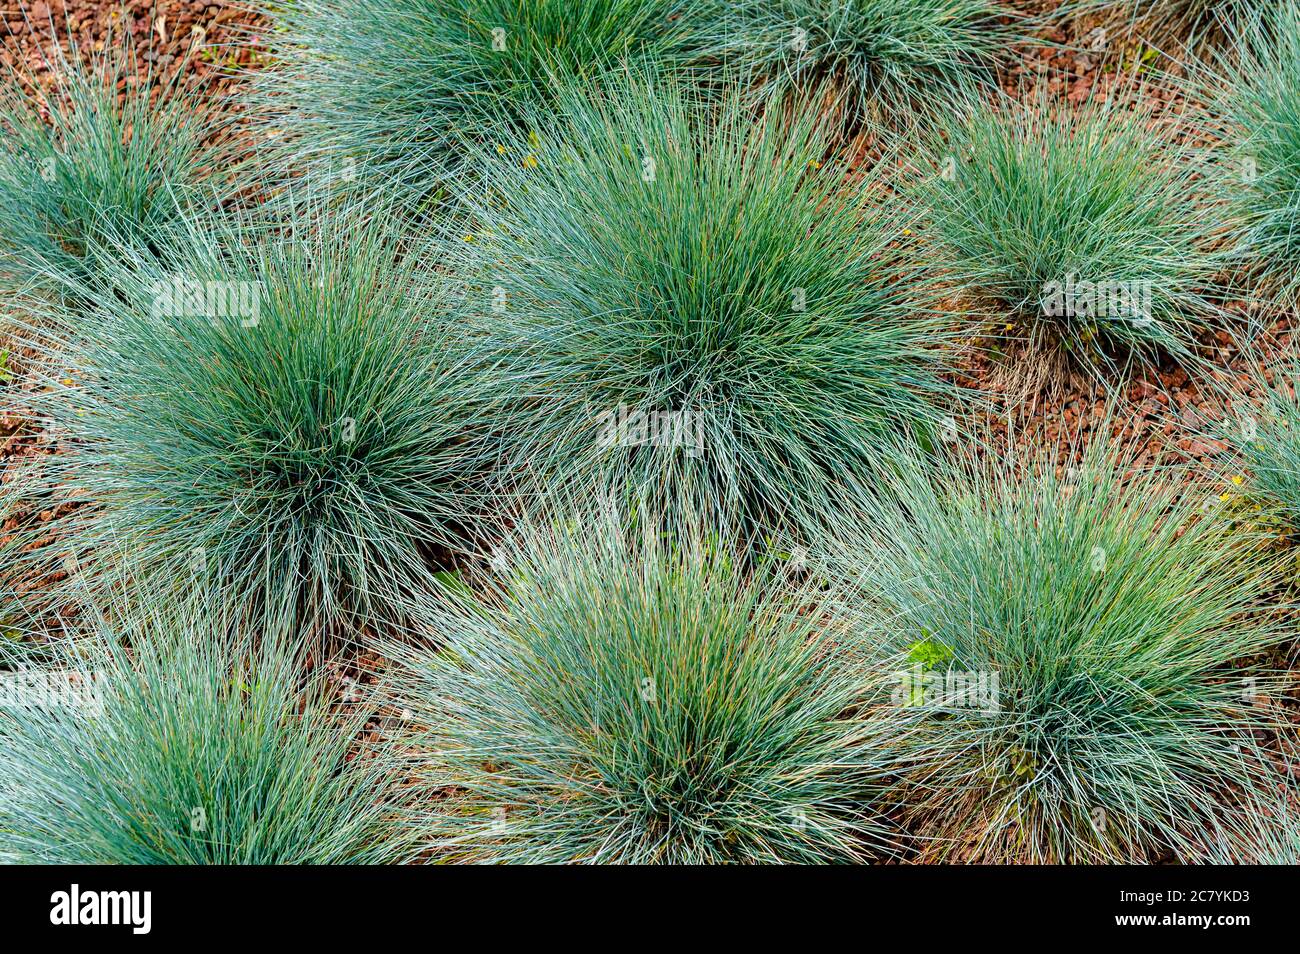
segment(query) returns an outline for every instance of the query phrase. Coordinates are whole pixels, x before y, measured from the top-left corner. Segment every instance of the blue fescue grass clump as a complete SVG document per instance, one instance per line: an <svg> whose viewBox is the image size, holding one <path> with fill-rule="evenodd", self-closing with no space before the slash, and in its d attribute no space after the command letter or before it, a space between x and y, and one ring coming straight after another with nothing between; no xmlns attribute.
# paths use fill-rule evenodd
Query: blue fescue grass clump
<svg viewBox="0 0 1300 954"><path fill-rule="evenodd" d="M1233 508L1168 472L1129 473L1131 458L1121 450L1094 447L1072 466L1058 467L1050 454L979 461L938 457L934 466L902 466L889 492L864 503L858 546L849 548L846 572L860 576L863 596L899 650L908 650L937 695L905 699L936 710L907 811L918 833L934 837L934 857L998 862L1091 863L1172 857L1194 860L1214 845L1242 844L1251 822L1242 805L1267 794L1271 780L1254 742L1256 732L1279 723L1266 701L1280 686L1258 661L1286 632L1266 608L1283 559L1263 531L1235 518ZM950 676L969 673L997 680L992 704L941 714Z"/></svg>
<svg viewBox="0 0 1300 954"><path fill-rule="evenodd" d="M554 77L595 76L629 56L650 58L666 68L684 64L694 45L691 23L697 4L675 0L369 0L308 0L277 12L276 54L283 66L267 74L263 98L271 110L273 127L287 147L281 158L292 168L312 168L339 187L355 183L399 196L405 209L419 210L438 197L447 178L469 168L466 148L502 115L514 117L523 106L548 100Z"/></svg>
<svg viewBox="0 0 1300 954"><path fill-rule="evenodd" d="M557 523L524 525L496 548L496 581L434 624L442 648L392 647L394 705L418 731L407 741L420 765L418 826L437 856L456 861L507 863L766 863L851 861L891 849L895 832L883 818L894 747L905 735L892 718L880 718L884 676L822 590L788 581L773 562L751 574L717 532L677 532L665 539L650 520L635 529L606 510Z"/></svg>
<svg viewBox="0 0 1300 954"><path fill-rule="evenodd" d="M251 236L197 221L169 267L137 250L118 265L112 294L99 296L87 314L38 316L34 335L43 352L39 371L47 387L32 400L40 414L75 449L50 461L89 504L70 518L82 558L94 571L165 587L201 580L220 587L235 605L278 607L321 625L396 622L408 598L431 588L430 565L472 535L474 516L488 501L500 404L430 255L389 228L382 208L360 206L305 213L283 230Z"/></svg>
<svg viewBox="0 0 1300 954"><path fill-rule="evenodd" d="M1227 139L1234 162L1226 183L1232 203L1241 220L1240 248L1248 271L1257 279L1265 294L1286 303L1294 302L1300 289L1300 3L1288 0L1241 23L1231 33L1233 42L1216 57L1212 92L1219 111L1228 124Z"/></svg>
<svg viewBox="0 0 1300 954"><path fill-rule="evenodd" d="M1241 472L1231 478L1240 483L1240 494L1255 500L1294 532L1300 530L1300 402L1296 390L1300 377L1300 364L1293 353L1272 362L1271 375L1264 375L1262 359L1256 357L1252 364L1259 369L1253 377L1255 395L1252 400L1236 396L1232 410L1221 431L1213 436L1223 438L1235 451Z"/></svg>
<svg viewBox="0 0 1300 954"><path fill-rule="evenodd" d="M1223 216L1187 148L1175 144L1171 130L1158 128L1147 108L1126 108L1115 98L1070 108L1040 98L1035 108L1012 104L985 107L969 118L952 122L934 145L935 173L921 188L929 209L938 260L964 289L989 301L995 314L1006 318L1017 334L1035 343L1059 344L1089 365L1108 364L1131 354L1150 358L1156 350L1184 354L1216 310L1206 291L1222 261L1216 253Z"/></svg>
<svg viewBox="0 0 1300 954"><path fill-rule="evenodd" d="M230 604L157 606L130 620L104 621L78 641L51 648L46 664L8 674L0 712L0 857L25 864L296 864L375 863L401 858L403 841L389 799L393 761L382 752L353 749L369 712L362 706L334 709L321 675L304 676L286 635L272 626L231 639Z"/></svg>
<svg viewBox="0 0 1300 954"><path fill-rule="evenodd" d="M971 104L996 86L996 66L1014 42L1028 38L1025 21L997 0L742 0L728 5L713 27L710 49L718 60L744 72L765 92L780 95L793 88L809 89L824 82L838 94L850 121L905 121L913 112L934 116Z"/></svg>
<svg viewBox="0 0 1300 954"><path fill-rule="evenodd" d="M93 261L121 238L163 253L182 209L212 184L216 154L209 140L219 126L196 95L177 79L159 81L137 69L135 48L130 44L85 61L74 46L71 57L58 50L52 63L59 81L47 96L12 75L0 96L0 128L4 133L0 156L0 278L10 293L38 288L47 293L77 296L81 288L103 280ZM119 95L118 82L126 79L125 91Z"/></svg>
<svg viewBox="0 0 1300 954"><path fill-rule="evenodd" d="M664 510L684 501L695 512L726 513L759 530L817 525L838 485L869 480L885 445L898 430L927 429L941 416L938 406L952 390L939 375L948 330L929 307L924 281L906 246L907 207L887 192L883 171L853 182L829 159L816 116L775 110L755 118L733 94L711 111L683 84L632 72L615 83L556 91L556 110L526 114L542 135L497 141L480 156L475 182L463 188L469 221L450 234L451 254L466 261L470 298L502 362L512 399L531 408L535 422L512 443L545 489L600 484L616 492L656 493Z"/></svg>

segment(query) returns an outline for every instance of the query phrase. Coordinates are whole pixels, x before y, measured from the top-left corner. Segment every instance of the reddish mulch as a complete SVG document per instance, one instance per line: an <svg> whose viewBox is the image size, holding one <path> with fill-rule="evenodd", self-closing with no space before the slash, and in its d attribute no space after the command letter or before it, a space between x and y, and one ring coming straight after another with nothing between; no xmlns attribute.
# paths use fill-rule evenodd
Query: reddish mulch
<svg viewBox="0 0 1300 954"><path fill-rule="evenodd" d="M215 96L226 94L237 83L239 72L257 65L260 57L258 32L267 22L239 4L204 0L30 0L3 0L0 4L0 17L4 22L0 62L46 88L55 80L49 69L55 40L67 52L73 40L82 52L99 55L129 34L140 55L142 70L166 76L184 67L188 84L200 86Z"/></svg>

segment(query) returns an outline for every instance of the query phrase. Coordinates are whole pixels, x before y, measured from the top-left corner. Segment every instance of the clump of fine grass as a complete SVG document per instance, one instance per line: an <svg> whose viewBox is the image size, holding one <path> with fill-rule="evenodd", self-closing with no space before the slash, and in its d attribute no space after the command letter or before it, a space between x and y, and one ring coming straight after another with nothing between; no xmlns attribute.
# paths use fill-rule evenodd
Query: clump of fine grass
<svg viewBox="0 0 1300 954"><path fill-rule="evenodd" d="M1232 205L1241 222L1240 248L1247 268L1267 293L1287 303L1294 302L1300 289L1300 3L1287 0L1234 28L1230 46L1217 54L1211 93L1228 125L1228 139L1235 161L1228 186Z"/></svg>
<svg viewBox="0 0 1300 954"><path fill-rule="evenodd" d="M55 45L51 64L59 80L47 95L14 75L0 94L0 128L4 133L0 156L0 277L11 294L33 290L76 296L80 288L103 280L94 262L97 253L109 252L120 238L161 253L166 249L180 213L211 180L215 154L208 141L219 126L195 94L176 79L155 81L152 73L137 69L135 47L112 45L104 55L84 60L75 46L70 57ZM118 83L125 80L125 91L119 95Z"/></svg>
<svg viewBox="0 0 1300 954"><path fill-rule="evenodd" d="M1254 376L1255 400L1238 399L1223 431L1213 436L1223 438L1237 453L1243 473L1233 477L1243 485L1241 492L1269 505L1270 512L1295 530L1300 530L1300 402L1295 389L1300 380L1300 365L1293 354L1273 363L1270 374L1266 376L1261 363L1251 362L1258 370Z"/></svg>
<svg viewBox="0 0 1300 954"><path fill-rule="evenodd" d="M982 463L941 456L932 467L902 466L889 494L864 502L858 544L848 549L847 573L861 574L863 598L878 616L877 626L914 657L916 691L903 700L935 714L907 811L919 834L935 837L933 856L989 862L1086 863L1201 857L1210 846L1245 843L1252 823L1244 804L1265 799L1272 783L1252 737L1278 721L1265 702L1278 685L1255 661L1286 634L1265 608L1282 560L1263 533L1234 519L1229 505L1203 506L1207 495L1183 484L1178 474L1128 472L1132 460L1123 450L1096 448L1073 467L1057 469L1048 455ZM977 708L951 689L972 682L993 694Z"/></svg>
<svg viewBox="0 0 1300 954"><path fill-rule="evenodd" d="M131 621L104 622L77 644L54 647L47 665L6 674L0 706L0 856L24 864L295 864L374 863L401 858L404 844L387 799L392 761L379 751L348 758L368 714L364 707L334 710L323 680L302 675L284 633L273 629L231 640L231 628L217 622L228 611L219 605L185 605L154 609Z"/></svg>
<svg viewBox="0 0 1300 954"><path fill-rule="evenodd" d="M278 12L274 52L284 65L266 75L265 96L277 131L288 145L283 157L291 167L311 167L338 186L353 182L397 194L406 209L421 209L440 195L447 178L468 168L466 148L502 116L515 117L522 106L549 100L552 78L597 75L627 56L646 57L667 68L683 65L695 45L691 28L697 4L681 0L424 0L308 0Z"/></svg>
<svg viewBox="0 0 1300 954"><path fill-rule="evenodd" d="M49 461L86 504L69 518L86 576L173 588L199 579L220 587L235 605L276 607L303 614L304 626L397 621L409 596L429 590L431 568L472 536L475 516L489 501L499 406L476 351L458 323L458 306L434 271L434 257L387 226L383 208L358 206L306 213L282 231L248 238L196 221L169 267L136 250L114 272L115 293L100 296L88 315L38 315L32 337L42 354L34 411L71 449Z"/></svg>
<svg viewBox="0 0 1300 954"><path fill-rule="evenodd" d="M677 532L670 543L650 520L631 530L607 511L558 525L526 525L500 545L494 560L499 579L483 595L444 615L435 628L445 645L438 651L393 646L395 705L423 729L408 741L420 758L424 816L418 823L430 847L448 860L505 863L804 863L860 860L890 849L894 833L883 817L894 745L903 737L895 720L881 718L882 673L831 609L835 600L820 589L790 583L768 562L751 575L718 533Z"/></svg>
<svg viewBox="0 0 1300 954"><path fill-rule="evenodd" d="M1130 110L1113 98L1073 108L1051 104L1042 96L1036 107L988 106L968 119L952 123L935 145L936 174L920 188L929 207L938 260L964 288L991 302L996 314L1013 325L1013 332L1035 344L1059 345L1088 366L1108 365L1130 356L1150 358L1155 351L1186 353L1196 334L1216 312L1205 291L1221 261L1216 251L1220 228L1213 197L1200 185L1199 166L1145 108Z"/></svg>
<svg viewBox="0 0 1300 954"><path fill-rule="evenodd" d="M1027 38L1027 23L997 0L743 0L726 6L709 49L720 60L756 79L764 91L781 95L793 87L807 89L824 81L836 89L846 108L849 121L900 121L917 111L930 115L969 105L996 86L996 65L1013 43Z"/></svg>
<svg viewBox="0 0 1300 954"><path fill-rule="evenodd" d="M754 530L817 525L838 485L868 480L891 434L932 425L949 390L938 373L948 332L927 304L925 285L902 243L909 218L905 203L889 197L883 171L850 183L828 157L816 116L773 110L756 119L733 94L710 111L681 83L633 74L607 85L557 90L555 112L527 114L544 134L535 144L488 150L479 161L482 185L464 188L470 222L449 239L467 265L471 298L502 361L513 399L532 408L536 422L518 435L513 453L548 487L594 484L656 494L663 510L685 501L694 512L733 515Z"/></svg>

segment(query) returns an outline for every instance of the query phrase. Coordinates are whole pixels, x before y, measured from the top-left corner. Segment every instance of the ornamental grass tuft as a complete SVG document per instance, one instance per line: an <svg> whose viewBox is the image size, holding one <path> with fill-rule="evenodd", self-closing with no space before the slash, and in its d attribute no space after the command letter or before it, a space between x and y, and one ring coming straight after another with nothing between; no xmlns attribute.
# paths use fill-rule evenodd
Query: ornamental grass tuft
<svg viewBox="0 0 1300 954"><path fill-rule="evenodd" d="M896 851L898 832L885 818L896 749L906 737L896 710L887 708L887 670L862 645L832 596L818 586L792 582L779 562L768 561L752 572L717 531L660 535L653 520L633 528L607 510L554 524L525 525L503 542L496 553L497 581L436 624L442 648L393 647L395 700L418 730L409 741L421 766L418 826L439 858L496 863L819 863L861 860Z"/></svg>
<svg viewBox="0 0 1300 954"><path fill-rule="evenodd" d="M755 118L734 93L712 111L684 84L633 71L615 83L557 90L555 111L531 113L532 138L496 142L480 159L481 172L462 190L468 217L448 234L449 255L464 261L468 299L500 360L513 403L531 408L534 422L511 443L543 491L599 485L615 493L658 495L656 507L736 517L752 531L816 532L840 486L870 481L898 432L932 431L954 389L941 375L952 330L936 313L909 237L910 213L881 170L855 180L830 154L815 116L774 110Z"/></svg>
<svg viewBox="0 0 1300 954"><path fill-rule="evenodd" d="M1277 775L1258 753L1257 733L1279 725L1281 685L1264 658L1286 635L1286 626L1269 605L1285 560L1266 530L1240 517L1237 508L1165 471L1131 472L1132 456L1121 449L1096 446L1065 468L1046 452L976 461L957 455L901 468L889 491L863 503L862 530L846 529L845 572L857 576L880 629L912 657L918 693L904 697L918 713L930 713L931 732L919 754L906 814L917 834L933 838L926 856L950 860L1040 863L1094 863L1203 858L1212 848L1248 842L1253 824L1248 805L1266 802ZM975 696L948 691L961 678L987 691Z"/></svg>
<svg viewBox="0 0 1300 954"><path fill-rule="evenodd" d="M1245 269L1258 283L1264 298L1292 304L1300 291L1300 2L1286 0L1231 30L1232 43L1216 56L1209 93L1226 125L1225 139L1232 162L1225 184L1240 227L1239 246Z"/></svg>
<svg viewBox="0 0 1300 954"><path fill-rule="evenodd" d="M1158 351L1186 355L1196 335L1217 313L1208 288L1224 262L1217 250L1224 238L1222 207L1201 180L1200 166L1144 106L1130 110L1115 97L1071 108L1040 97L1036 106L1007 103L952 122L934 144L935 170L919 190L929 209L938 262L965 293L984 300L993 316L1012 325L1012 332L1031 342L1059 345L1087 366L1109 366L1136 357L1149 359Z"/></svg>
<svg viewBox="0 0 1300 954"><path fill-rule="evenodd" d="M166 250L183 210L214 188L218 153L210 142L221 126L193 89L185 87L178 77L161 78L138 66L135 45L112 44L103 55L85 58L75 44L69 56L55 45L50 64L59 79L49 93L39 92L25 78L12 74L0 97L0 128L5 134L0 153L0 280L10 295L35 291L78 299L85 287L102 283L104 276L94 263L121 239L161 254Z"/></svg>
<svg viewBox="0 0 1300 954"><path fill-rule="evenodd" d="M411 601L429 592L437 565L474 537L476 515L492 504L497 432L506 429L488 366L460 324L459 309L427 250L402 236L379 207L359 206L305 213L282 230L252 235L196 219L169 264L136 249L116 264L113 292L73 315L39 314L28 333L41 349L33 404L39 419L69 451L49 458L65 486L77 488L84 504L67 519L88 579L182 589L197 581L220 587L234 605L299 614L304 628L400 623Z"/></svg>
<svg viewBox="0 0 1300 954"><path fill-rule="evenodd" d="M333 187L375 189L399 198L400 208L419 214L438 202L448 178L472 170L467 149L502 117L518 117L520 109L548 103L554 80L596 77L626 57L646 57L665 68L682 67L693 54L697 3L678 0L307 0L278 11L272 50L281 65L265 75L259 98L268 110L285 169L307 169Z"/></svg>
<svg viewBox="0 0 1300 954"><path fill-rule="evenodd" d="M1030 39L1030 21L995 0L749 0L726 4L706 47L714 57L753 81L763 93L783 96L792 89L810 90L823 83L833 90L849 124L874 123L907 124L917 115L934 117L956 108L966 108L996 88L996 70L1012 44Z"/></svg>
<svg viewBox="0 0 1300 954"><path fill-rule="evenodd" d="M51 647L46 663L6 673L0 711L0 858L24 864L303 864L376 863L401 859L410 853L389 800L394 762L384 750L362 751L355 747L370 710L359 702L338 709L321 674L305 676L289 635L274 623L232 639L231 605L208 602L155 606L128 620L103 620L76 642Z"/></svg>

